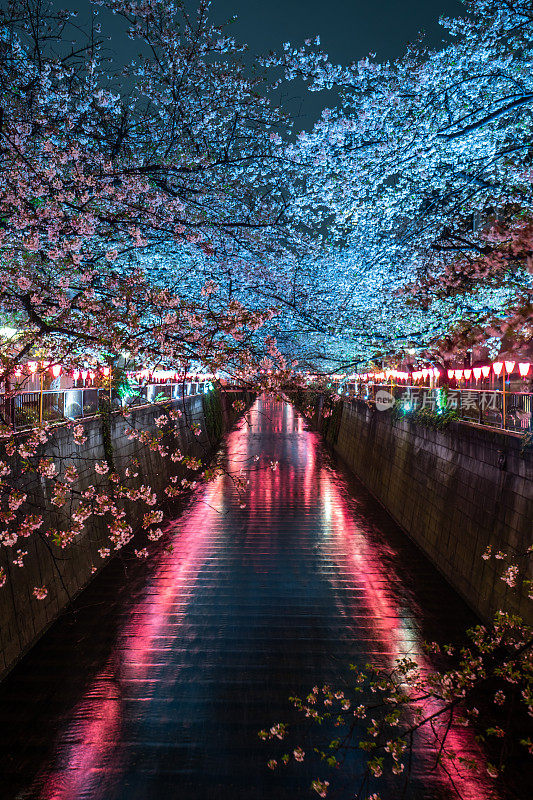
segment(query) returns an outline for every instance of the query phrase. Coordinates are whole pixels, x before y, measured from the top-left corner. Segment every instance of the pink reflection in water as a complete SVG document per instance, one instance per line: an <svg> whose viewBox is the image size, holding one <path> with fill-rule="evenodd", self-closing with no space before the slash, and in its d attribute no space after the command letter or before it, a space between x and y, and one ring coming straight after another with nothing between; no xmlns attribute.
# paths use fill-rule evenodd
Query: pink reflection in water
<svg viewBox="0 0 533 800"><path fill-rule="evenodd" d="M392 664L397 657L408 653L425 670L432 668L420 646L416 618L395 595L390 586L401 579L384 566L383 557L387 546L368 535L351 502L344 496L342 481L321 464L319 437L305 429L302 417L290 406L262 397L227 441L228 470L237 475L242 469L246 481L244 511L239 509L241 497L228 477L218 477L200 492L191 507L175 527L174 552L161 554L143 598L136 603L119 640L119 664L115 656L93 682L57 746L58 762L38 796L43 800L78 800L83 797L105 798L105 783L121 775L123 757L119 746L123 722L123 695L137 702L149 701L157 690L157 668L179 637L198 577L213 549L214 533L226 513L236 514L243 529L244 563L256 574L268 569L261 548L271 551L278 546L271 532L274 523L285 523L286 514L306 508L316 515L322 558L341 567L352 591L343 595L345 601L338 611L347 616L355 635L367 626L370 639L379 644L381 662ZM466 755L474 753L482 765L482 758L469 731L453 729L450 734L450 746ZM467 775L454 778L467 800L481 800L487 795L485 782ZM271 463L279 457L280 463L274 470ZM331 578L335 593L335 578Z"/></svg>
<svg viewBox="0 0 533 800"><path fill-rule="evenodd" d="M55 771L48 775L39 793L39 800L77 800L81 797L91 797L92 793L101 782L103 770L115 769L119 766L113 757L116 743L120 738L122 712L120 691L111 674L105 669L94 681L89 691L89 697L82 702L76 712L76 722L70 726L66 738L74 743L61 747L64 752L62 762ZM38 778L36 785L42 783Z"/></svg>
<svg viewBox="0 0 533 800"><path fill-rule="evenodd" d="M106 797L102 793L103 786L121 771L120 738L123 711L122 698L124 687L129 684L129 700L133 694L140 700L148 699L153 688L149 678L155 653L166 650L160 640L167 635L170 617L172 617L172 637L176 636L190 598L190 591L207 555L211 533L222 510L223 478L217 478L205 488L199 500L185 516L175 542L175 550L162 558L144 600L137 606L132 619L123 632L123 648L120 653L120 666L115 667L115 656L87 690L87 695L73 714L74 720L58 744L58 762L53 772L46 776L39 800L75 800L82 797Z"/></svg>
<svg viewBox="0 0 533 800"><path fill-rule="evenodd" d="M326 467L320 470L321 499L323 504L325 518L329 524L332 549L328 555L343 564L344 572L347 567L354 587L362 587L360 592L349 595L348 605L358 626L361 620L362 602L370 614L364 614L364 622L372 626L372 638L382 643L379 657L374 656L372 660L385 666L392 667L396 659L407 655L416 662L422 673L432 671L432 665L421 646L422 642L415 632L417 628L416 618L394 596L391 587L394 582L401 583L398 575L385 570L383 558L387 546L382 542L377 545L372 537L366 534L354 512L354 503L343 494L338 481ZM494 787L487 775L485 757L475 740L473 731L456 725L450 729L447 739L447 748L463 757L473 758L478 763L478 772L474 774L466 768L449 767L454 784L441 768L437 773L442 784L447 785L452 796L458 790L465 800L485 800ZM419 742L417 748L418 756L426 768L432 767L434 759L429 751L424 752L424 744ZM423 712L429 714L436 712L441 707L437 701L428 701ZM446 726L446 719L436 724L442 735Z"/></svg>
<svg viewBox="0 0 533 800"><path fill-rule="evenodd" d="M197 576L207 557L213 531L223 510L223 477L218 477L203 490L191 509L180 523L173 544L173 553L165 555L159 565L155 576L149 587L146 598L136 607L132 620L124 632L123 641L121 681L133 680L141 682L147 678L153 661L153 654L170 648L185 614Z"/></svg>

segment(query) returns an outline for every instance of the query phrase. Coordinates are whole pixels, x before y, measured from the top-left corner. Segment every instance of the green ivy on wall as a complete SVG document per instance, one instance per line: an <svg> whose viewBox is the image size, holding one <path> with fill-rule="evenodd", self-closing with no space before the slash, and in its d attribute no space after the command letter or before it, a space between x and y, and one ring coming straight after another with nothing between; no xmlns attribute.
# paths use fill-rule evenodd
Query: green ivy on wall
<svg viewBox="0 0 533 800"><path fill-rule="evenodd" d="M206 394L202 395L203 412L205 421L206 432L210 443L213 445L219 442L223 433L223 411L220 390L216 389Z"/></svg>

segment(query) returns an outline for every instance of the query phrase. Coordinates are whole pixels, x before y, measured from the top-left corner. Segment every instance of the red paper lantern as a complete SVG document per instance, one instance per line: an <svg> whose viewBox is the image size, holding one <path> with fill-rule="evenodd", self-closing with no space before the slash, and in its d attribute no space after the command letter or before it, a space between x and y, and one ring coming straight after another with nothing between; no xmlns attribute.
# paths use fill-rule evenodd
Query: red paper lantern
<svg viewBox="0 0 533 800"><path fill-rule="evenodd" d="M525 378L528 374L530 367L530 363L528 362L523 362L519 363L519 369L520 375Z"/></svg>

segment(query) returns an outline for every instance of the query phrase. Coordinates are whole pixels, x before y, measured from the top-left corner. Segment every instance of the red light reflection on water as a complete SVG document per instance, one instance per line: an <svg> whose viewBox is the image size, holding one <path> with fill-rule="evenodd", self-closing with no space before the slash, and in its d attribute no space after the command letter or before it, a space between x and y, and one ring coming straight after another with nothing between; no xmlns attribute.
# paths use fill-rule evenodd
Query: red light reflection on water
<svg viewBox="0 0 533 800"><path fill-rule="evenodd" d="M119 652L120 663L114 667L115 657L90 686L83 701L73 714L73 721L58 744L59 762L52 773L46 776L44 785L40 792L40 800L77 800L81 798L105 798L105 784L121 771L120 736L123 713L122 700L124 694L142 700L149 699L151 692L150 670L161 649L160 638L165 636L171 615L173 631L176 636L180 616L184 616L190 595L189 588L193 585L206 556L212 530L221 511L223 478L216 478L202 493L202 502L196 502L180 525L178 547L170 554L165 554L148 589L147 596L137 607L122 636L123 648Z"/></svg>
<svg viewBox="0 0 533 800"><path fill-rule="evenodd" d="M170 625L170 638L175 638L179 624L183 620L197 576L205 561L212 536L222 510L223 477L218 477L206 487L179 525L173 552L163 558L152 581L146 598L136 609L131 622L124 632L123 641L121 680L135 680L141 682L147 678L154 656L165 647L164 642L168 637L167 631ZM170 642L166 647L172 647Z"/></svg>
<svg viewBox="0 0 533 800"><path fill-rule="evenodd" d="M370 536L343 491L342 481L321 464L318 436L305 430L304 421L291 406L267 399L258 401L239 427L227 439L227 456L230 472L242 473L248 482L244 490L246 506L242 513L250 567L259 572L266 568L258 541L273 549L268 522L283 520L287 509L310 509L317 516L322 557L339 565L354 591L346 594L343 611L353 629L365 622L384 659L390 664L400 655L409 654L425 671L432 668L421 648L415 616L395 597L390 584L398 579L383 562L386 545ZM157 684L157 667L178 636L199 574L212 549L214 534L224 513L240 513L241 494L227 477L220 476L203 489L176 526L173 552L162 554L144 596L134 605L133 612L120 636L118 653L90 686L57 746L58 763L45 779L39 800L104 799L106 782L121 778L122 762L120 742L124 711L122 698L142 702L151 700ZM482 767L484 762L469 731L452 729L448 744L459 753L474 754ZM487 796L485 781L466 775L453 777L466 800L480 800ZM281 463L272 468L277 452Z"/></svg>
<svg viewBox="0 0 533 800"><path fill-rule="evenodd" d="M69 727L67 738L75 740L73 744L66 747L63 762L58 769L47 775L44 784L39 792L39 800L78 800L82 797L91 797L93 788L100 783L102 771L112 766L115 770L119 765L113 762L113 753L121 732L122 708L120 690L112 675L105 669L93 683L89 691L89 697L77 708L76 717L80 720ZM42 781L36 780L37 786Z"/></svg>
<svg viewBox="0 0 533 800"><path fill-rule="evenodd" d="M324 506L324 516L329 522L332 545L331 556L341 562L352 577L353 585L362 587L362 596L352 597L351 610L356 620L361 616L361 599L371 614L364 619L372 625L372 636L382 644L381 657L375 662L391 667L397 658L407 655L416 662L422 674L432 672L432 665L421 646L420 638L414 635L417 626L415 617L394 597L390 587L397 576L390 573L391 568L385 569L383 558L385 545L381 542L378 546L370 536L366 535L355 515L353 506L340 489L338 479L333 479L331 471L323 467L320 472L321 499ZM456 725L451 727L447 737L447 748L460 756L474 759L477 764L477 775L465 768L448 766L456 788L465 800L485 800L493 788L486 771L486 758L476 742L472 731ZM449 788L451 796L456 792L449 777L441 769L438 773L440 781ZM435 700L426 702L423 713L430 714L435 712L442 706ZM432 760L430 751L424 753L420 744L418 754L427 764ZM435 725L442 735L446 727L447 716Z"/></svg>

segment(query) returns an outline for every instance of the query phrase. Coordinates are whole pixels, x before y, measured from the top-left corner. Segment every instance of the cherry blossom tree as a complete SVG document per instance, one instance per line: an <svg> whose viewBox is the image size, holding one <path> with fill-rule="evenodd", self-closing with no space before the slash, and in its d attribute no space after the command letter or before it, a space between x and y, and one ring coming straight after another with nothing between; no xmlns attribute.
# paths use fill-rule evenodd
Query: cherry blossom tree
<svg viewBox="0 0 533 800"><path fill-rule="evenodd" d="M340 98L337 107L325 110L312 132L301 132L290 154L306 176L306 191L297 200L302 218L321 226L342 254L341 263L351 262L354 277L351 296L355 307L365 305L366 282L374 280L386 304L394 303L399 314L406 317L405 336L417 340L418 324L409 325L409 307L423 311L434 339L459 324L470 331L471 342L480 342L513 329L515 337L504 346L517 350L531 339L531 303L532 283L530 225L531 203L531 76L533 21L528 0L467 0L464 18L441 21L450 42L437 51L428 51L422 43L415 43L397 63L379 63L371 56L347 67L332 64L315 39L298 48L287 43L283 57L273 57L269 63L284 67L286 79L303 79L312 91L335 88ZM426 346L428 335L418 336L419 345ZM403 292L398 291L398 279L403 279ZM389 340L393 351L396 328Z"/></svg>
<svg viewBox="0 0 533 800"><path fill-rule="evenodd" d="M307 193L298 200L302 216L327 229L342 280L353 283L346 296L345 354L393 350L409 339L422 348L433 346L449 353L496 338L501 352L519 352L529 345L533 336L531 245L531 174L533 14L528 0L468 0L464 18L442 21L450 40L441 50L429 52L418 42L396 63L380 64L371 57L347 67L332 64L315 39L298 49L288 44L283 57L270 62L284 67L287 79L303 79L313 91L335 88L341 97L338 107L326 110L313 130L301 133L290 154L310 177ZM462 645L429 644L425 655L355 670L348 687L314 686L307 696L291 699L311 727L307 736L294 735L286 724L275 721L259 735L276 747L269 765L273 770L319 757L324 762L310 788L321 798L335 792L337 769L345 771L357 760L360 767L353 781L354 797L378 800L380 778L397 797L409 796L416 754L433 752L435 769L446 776L458 797L496 796L503 785L512 789L518 779L517 764L530 764L533 746L530 734L533 711L533 639L531 627L502 607L491 624L473 627ZM526 553L485 552L484 557L502 562L501 578L513 591L520 587L531 599L530 550ZM325 273L322 263L309 264L308 284ZM462 732L470 730L481 748L469 746Z"/></svg>
<svg viewBox="0 0 533 800"><path fill-rule="evenodd" d="M496 541L483 552L482 559L495 565L497 579L506 585L506 597L522 598L525 619L503 606L491 621L473 626L453 642L424 642L422 647L410 642L407 654L387 645L370 663L351 665L351 674L339 676L338 683L310 686L307 695L288 698L294 709L287 712L288 721L268 720L268 727L258 733L260 738L269 744L268 768L291 773L305 761L307 772L315 771L309 790L320 797L333 797L348 786L357 800L381 800L390 796L405 798L418 796L421 764L424 781L431 775L451 795L466 800L473 797L493 798L525 796L533 755L532 725L533 709L533 631L531 623L533 544L523 552L515 548L499 549ZM306 418L317 423L316 394L309 390L297 393L295 400ZM340 399L320 386L316 387L322 401L320 414L326 425Z"/></svg>
<svg viewBox="0 0 533 800"><path fill-rule="evenodd" d="M61 13L32 0L10 3L2 21L0 80L1 103L0 128L3 149L1 191L1 304L3 313L22 333L12 345L5 367L9 371L36 346L82 352L87 347L129 350L152 329L151 308L188 307L159 296L150 298L150 282L125 258L129 253L166 247L178 251L186 242L208 253L233 251L253 253L276 247L271 233L286 225L291 183L281 177L286 169L278 131L286 128L286 120L268 101L261 76L247 77L239 60L239 46L207 21L208 2L201 3L195 16L183 4L153 2L111 3L109 8L124 18L130 39L142 47L142 57L108 77L109 64L102 60L102 44L95 29L75 48L66 46L74 21L72 13ZM119 316L138 312L137 331L124 330Z"/></svg>
<svg viewBox="0 0 533 800"><path fill-rule="evenodd" d="M182 293L178 280L155 280L150 269L150 259L163 252L167 262L179 264L181 251L196 251L221 263L229 257L254 258L264 265L279 249L275 236L283 229L285 249L290 238L290 165L284 157L280 134L289 124L269 100L264 75L247 73L240 59L241 47L208 20L209 3L201 1L195 14L183 2L110 2L106 6L123 19L127 34L142 54L130 64L115 67L104 56L103 40L96 24L82 37L72 14L36 0L9 1L0 19L0 307L3 319L17 331L0 345L1 373L7 396L24 385L18 367L29 359L75 368L90 363L107 364L108 384L116 372L119 354L126 353L131 367L173 367L185 373L191 362L212 373L223 372L244 388L276 388L291 372L271 336L257 332L276 312L269 303L249 311L236 297L224 296L214 282L197 275L195 296ZM149 542L159 538L162 512L153 508L158 498L132 464L120 472L109 460L92 465L99 477L93 489L82 494L76 484L83 462L65 465L51 457L54 429L46 424L20 437L4 426L1 443L2 497L0 540L12 566L24 566L24 539L36 535L62 557L95 517L105 519L110 545L102 548L102 559L131 541L134 533L123 504L137 502ZM122 411L130 422L132 439L181 466L184 477L176 484L176 474L164 493L174 499L214 472L207 464L174 450L167 441L182 412L171 408L161 411L158 433L133 429L128 405ZM21 488L32 473L45 483L50 502L36 513ZM82 448L85 435L81 424L72 425L73 441ZM46 598L47 586L36 586L35 598ZM6 583L7 571L1 567L0 584ZM202 433L192 424L193 436Z"/></svg>

